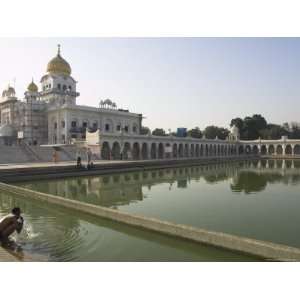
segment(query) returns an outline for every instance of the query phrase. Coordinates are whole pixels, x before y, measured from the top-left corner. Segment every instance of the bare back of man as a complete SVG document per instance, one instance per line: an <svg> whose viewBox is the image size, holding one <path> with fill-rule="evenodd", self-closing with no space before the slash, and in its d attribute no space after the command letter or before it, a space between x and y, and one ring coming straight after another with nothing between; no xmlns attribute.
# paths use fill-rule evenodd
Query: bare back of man
<svg viewBox="0 0 300 300"><path fill-rule="evenodd" d="M10 214L6 216L0 220L0 241L3 243L7 242L10 235L15 231L17 231L17 233L21 233L23 226L23 219L20 214L21 212L19 208L15 208L12 210L12 214Z"/></svg>

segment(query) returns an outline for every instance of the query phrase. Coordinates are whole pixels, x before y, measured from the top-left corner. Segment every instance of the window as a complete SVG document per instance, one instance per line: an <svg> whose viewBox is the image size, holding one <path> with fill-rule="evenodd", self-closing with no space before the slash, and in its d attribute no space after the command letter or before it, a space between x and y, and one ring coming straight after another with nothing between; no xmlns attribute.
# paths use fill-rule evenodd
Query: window
<svg viewBox="0 0 300 300"><path fill-rule="evenodd" d="M68 88L67 87L66 85L63 85L63 89L64 91Z"/></svg>
<svg viewBox="0 0 300 300"><path fill-rule="evenodd" d="M54 129L57 129L57 123L55 121L54 125Z"/></svg>
<svg viewBox="0 0 300 300"><path fill-rule="evenodd" d="M93 127L95 130L98 126L98 123L96 122L93 123Z"/></svg>
<svg viewBox="0 0 300 300"><path fill-rule="evenodd" d="M60 91L61 89L61 84L58 84L57 87Z"/></svg>
<svg viewBox="0 0 300 300"><path fill-rule="evenodd" d="M135 134L137 130L136 126L133 126L133 131Z"/></svg>
<svg viewBox="0 0 300 300"><path fill-rule="evenodd" d="M121 125L117 125L117 131L121 131Z"/></svg>
<svg viewBox="0 0 300 300"><path fill-rule="evenodd" d="M49 88L51 88L51 84L49 84Z"/></svg>
<svg viewBox="0 0 300 300"><path fill-rule="evenodd" d="M64 128L65 128L65 121L62 121L61 123L61 127Z"/></svg>
<svg viewBox="0 0 300 300"><path fill-rule="evenodd" d="M83 128L85 128L87 127L87 122L83 122L83 126L82 124Z"/></svg>
<svg viewBox="0 0 300 300"><path fill-rule="evenodd" d="M109 131L110 129L110 128L109 124L105 124L105 131Z"/></svg>
<svg viewBox="0 0 300 300"><path fill-rule="evenodd" d="M127 126L124 127L125 132L128 132L129 131L129 127Z"/></svg>
<svg viewBox="0 0 300 300"><path fill-rule="evenodd" d="M72 87L70 85L69 88L70 92L72 89Z"/></svg>
<svg viewBox="0 0 300 300"><path fill-rule="evenodd" d="M74 128L78 125L77 124L76 121L72 121L71 123L71 127Z"/></svg>

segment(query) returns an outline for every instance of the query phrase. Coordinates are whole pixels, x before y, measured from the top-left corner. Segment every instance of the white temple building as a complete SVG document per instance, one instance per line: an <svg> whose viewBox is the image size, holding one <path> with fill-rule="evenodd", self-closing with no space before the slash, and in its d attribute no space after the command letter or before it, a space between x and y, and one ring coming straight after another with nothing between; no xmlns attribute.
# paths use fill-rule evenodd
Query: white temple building
<svg viewBox="0 0 300 300"><path fill-rule="evenodd" d="M86 130L93 130L100 129L101 132L112 133L116 133L124 130L126 134L139 134L141 126L142 116L141 114L132 113L127 110L118 109L116 104L108 99L101 101L99 107L93 107L77 105L76 99L79 95L76 89L77 82L71 75L72 71L70 65L61 55L60 50L60 46L58 46L58 51L56 56L48 62L45 76L44 74L40 81L41 86L40 91L36 84L32 81L27 88L24 99L18 99L13 87L9 86L3 92L0 101L0 139L2 144L9 145L15 144L19 141L25 142L29 145L52 144L70 144L72 139L84 139Z"/></svg>

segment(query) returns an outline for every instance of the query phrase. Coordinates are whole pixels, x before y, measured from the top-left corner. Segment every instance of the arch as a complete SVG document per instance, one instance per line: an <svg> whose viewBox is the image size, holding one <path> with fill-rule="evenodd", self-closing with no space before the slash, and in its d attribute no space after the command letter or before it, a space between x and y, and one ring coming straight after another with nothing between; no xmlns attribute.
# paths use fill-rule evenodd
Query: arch
<svg viewBox="0 0 300 300"><path fill-rule="evenodd" d="M147 143L143 143L142 146L142 152L141 150L142 158L143 160L147 160L148 158L148 145Z"/></svg>
<svg viewBox="0 0 300 300"><path fill-rule="evenodd" d="M223 155L224 157L224 145L221 145L220 153L222 157Z"/></svg>
<svg viewBox="0 0 300 300"><path fill-rule="evenodd" d="M292 147L289 143L287 146L286 144L285 153L287 155L292 155Z"/></svg>
<svg viewBox="0 0 300 300"><path fill-rule="evenodd" d="M214 143L213 148L213 156L216 156L217 154L217 147Z"/></svg>
<svg viewBox="0 0 300 300"><path fill-rule="evenodd" d="M200 146L200 156L203 157L204 153L204 146L202 143Z"/></svg>
<svg viewBox="0 0 300 300"><path fill-rule="evenodd" d="M111 152L109 144L107 141L104 141L102 144L101 151L101 155L102 159L106 160L110 160L111 158Z"/></svg>
<svg viewBox="0 0 300 300"><path fill-rule="evenodd" d="M283 149L282 145L277 145L276 148L276 155L282 155L283 153Z"/></svg>
<svg viewBox="0 0 300 300"><path fill-rule="evenodd" d="M208 156L213 156L213 145L211 144L209 145Z"/></svg>
<svg viewBox="0 0 300 300"><path fill-rule="evenodd" d="M269 145L268 154L273 155L274 155L275 151L275 149L274 145Z"/></svg>
<svg viewBox="0 0 300 300"><path fill-rule="evenodd" d="M196 145L192 144L190 146L190 156L193 157L195 156L195 146Z"/></svg>
<svg viewBox="0 0 300 300"><path fill-rule="evenodd" d="M173 154L173 158L177 158L178 156L178 148L176 143L174 143L172 149Z"/></svg>
<svg viewBox="0 0 300 300"><path fill-rule="evenodd" d="M224 156L227 156L228 154L228 149L227 145L224 145Z"/></svg>
<svg viewBox="0 0 300 300"><path fill-rule="evenodd" d="M242 145L241 144L238 148L238 153L239 155L243 155L244 153L244 146Z"/></svg>
<svg viewBox="0 0 300 300"><path fill-rule="evenodd" d="M182 158L184 155L184 153L183 144L179 144L178 155L178 157Z"/></svg>
<svg viewBox="0 0 300 300"><path fill-rule="evenodd" d="M185 144L184 149L184 157L188 157L189 155L189 148L188 144Z"/></svg>
<svg viewBox="0 0 300 300"><path fill-rule="evenodd" d="M256 155L259 153L259 150L257 145L254 145L252 149L253 154Z"/></svg>
<svg viewBox="0 0 300 300"><path fill-rule="evenodd" d="M209 156L209 147L206 143L205 148L205 156Z"/></svg>
<svg viewBox="0 0 300 300"><path fill-rule="evenodd" d="M132 157L135 161L136 160L140 159L140 147L139 143L135 142L133 145L132 150Z"/></svg>
<svg viewBox="0 0 300 300"><path fill-rule="evenodd" d="M267 153L267 149L266 145L262 145L261 148L260 152L261 154L262 155L266 155Z"/></svg>
<svg viewBox="0 0 300 300"><path fill-rule="evenodd" d="M245 150L245 154L249 155L250 154L252 153L252 150L250 145L246 145Z"/></svg>
<svg viewBox="0 0 300 300"><path fill-rule="evenodd" d="M119 143L115 141L113 144L111 154L111 156L113 160L117 160L121 159L121 150L120 145Z"/></svg>
<svg viewBox="0 0 300 300"><path fill-rule="evenodd" d="M294 155L300 155L300 145L298 144L297 143L294 147Z"/></svg>
<svg viewBox="0 0 300 300"><path fill-rule="evenodd" d="M133 158L131 156L131 147L129 142L125 142L124 146L123 147L122 155L122 159L129 159Z"/></svg>
<svg viewBox="0 0 300 300"><path fill-rule="evenodd" d="M151 159L156 159L157 157L157 150L156 143L152 143L151 145L151 149L150 153L151 155Z"/></svg>
<svg viewBox="0 0 300 300"><path fill-rule="evenodd" d="M196 144L195 152L195 156L198 157L200 156L200 145L198 144Z"/></svg>
<svg viewBox="0 0 300 300"><path fill-rule="evenodd" d="M158 148L158 157L159 159L163 159L164 157L164 147L163 143L159 143Z"/></svg>

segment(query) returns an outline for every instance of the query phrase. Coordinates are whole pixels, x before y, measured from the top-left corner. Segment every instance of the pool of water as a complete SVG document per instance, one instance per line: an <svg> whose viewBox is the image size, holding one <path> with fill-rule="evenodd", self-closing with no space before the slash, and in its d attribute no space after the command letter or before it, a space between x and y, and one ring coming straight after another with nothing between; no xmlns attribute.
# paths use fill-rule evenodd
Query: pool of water
<svg viewBox="0 0 300 300"><path fill-rule="evenodd" d="M46 261L249 261L258 259L236 253L185 241L138 229L129 226L78 213L48 204L47 205L21 197L17 197L4 193L0 193L0 218L8 213L13 206L21 206L25 220L24 231L19 235L15 234L11 237L14 243L10 248L11 253L21 260Z"/></svg>
<svg viewBox="0 0 300 300"><path fill-rule="evenodd" d="M226 163L204 166L185 167L99 176L71 178L55 180L31 182L20 184L28 188L85 202L108 207L132 213L144 215L170 221L228 233L300 247L299 229L300 225L300 161L264 160L260 161Z"/></svg>

